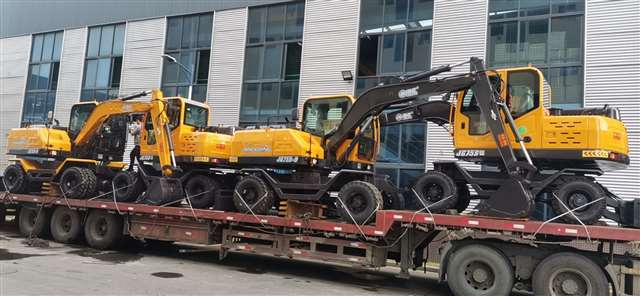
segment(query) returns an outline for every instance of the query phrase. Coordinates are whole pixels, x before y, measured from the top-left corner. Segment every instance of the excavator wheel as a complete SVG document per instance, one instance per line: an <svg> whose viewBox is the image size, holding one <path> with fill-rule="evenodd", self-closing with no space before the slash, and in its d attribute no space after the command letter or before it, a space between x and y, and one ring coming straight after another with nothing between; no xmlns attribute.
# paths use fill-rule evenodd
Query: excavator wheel
<svg viewBox="0 0 640 296"><path fill-rule="evenodd" d="M31 187L30 186L27 175L20 165L13 164L6 167L4 174L3 180L7 190L12 193L28 193Z"/></svg>
<svg viewBox="0 0 640 296"><path fill-rule="evenodd" d="M92 198L98 195L98 179L94 171L90 169L86 168L82 168L82 171L85 176L85 178L87 181L87 191L85 195L85 198Z"/></svg>
<svg viewBox="0 0 640 296"><path fill-rule="evenodd" d="M114 192L116 201L123 202L129 202L134 201L141 195L144 190L144 184L136 172L121 171L116 174L112 181L115 188L115 192Z"/></svg>
<svg viewBox="0 0 640 296"><path fill-rule="evenodd" d="M94 194L96 186L96 179L95 174L91 170L79 167L67 167L60 178L60 187L66 197L80 199L89 198Z"/></svg>
<svg viewBox="0 0 640 296"><path fill-rule="evenodd" d="M555 215L563 214L574 209L573 214L564 215L560 219L566 223L579 224L581 222L585 224L592 224L600 219L606 208L606 194L602 188L591 178L583 176L563 176L554 182L555 189L553 190L552 205ZM580 208L582 206L590 203L594 202L587 206ZM576 217L580 220L579 222Z"/></svg>
<svg viewBox="0 0 640 296"><path fill-rule="evenodd" d="M427 207L431 213L441 213L448 209L455 209L462 206L458 204L458 194L456 184L452 178L441 172L437 171L430 171L418 178L413 187L413 191L420 196L414 197L421 199L417 201L420 209Z"/></svg>
<svg viewBox="0 0 640 296"><path fill-rule="evenodd" d="M373 218L375 220L375 211L383 209L383 200L381 192L372 183L361 181L351 181L342 187L338 196L339 199L337 208L339 216L344 220L350 222L354 222L360 225L366 223Z"/></svg>
<svg viewBox="0 0 640 296"><path fill-rule="evenodd" d="M242 178L236 185L233 196L233 201L237 210L243 213L267 214L275 202L275 198L273 192L263 180L256 176L250 175Z"/></svg>
<svg viewBox="0 0 640 296"><path fill-rule="evenodd" d="M184 188L186 195L188 196L192 206L195 208L207 208L213 206L215 201L215 197L216 191L219 187L216 181L212 178L205 175L194 175L185 183Z"/></svg>

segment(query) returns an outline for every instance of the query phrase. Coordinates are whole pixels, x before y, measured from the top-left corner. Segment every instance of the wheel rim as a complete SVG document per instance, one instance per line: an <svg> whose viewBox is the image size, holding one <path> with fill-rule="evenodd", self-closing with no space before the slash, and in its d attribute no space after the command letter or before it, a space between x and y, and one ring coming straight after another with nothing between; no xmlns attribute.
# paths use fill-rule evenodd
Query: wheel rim
<svg viewBox="0 0 640 296"><path fill-rule="evenodd" d="M477 261L472 261L465 266L464 274L466 281L473 289L478 290L487 290L493 287L495 280L495 276L493 271L490 266L483 262Z"/></svg>
<svg viewBox="0 0 640 296"><path fill-rule="evenodd" d="M73 189L78 183L77 176L76 178L75 174L71 174L67 176L66 176L64 181L63 183L66 187L66 191L73 190Z"/></svg>
<svg viewBox="0 0 640 296"><path fill-rule="evenodd" d="M568 268L564 268L555 271L550 277L549 286L549 291L555 295L562 296L589 295L592 295L592 283L585 274L578 270Z"/></svg>
<svg viewBox="0 0 640 296"><path fill-rule="evenodd" d="M107 219L101 218L96 221L95 228L94 227L95 232L99 237L103 237L107 234L108 230L108 224L106 220Z"/></svg>
<svg viewBox="0 0 640 296"><path fill-rule="evenodd" d="M428 185L423 188L423 195L426 200L430 202L436 202L442 199L444 195L444 191L442 187L440 185L433 183L427 184Z"/></svg>
<svg viewBox="0 0 640 296"><path fill-rule="evenodd" d="M242 197L247 204L250 205L256 202L257 202L257 197L259 193L258 193L257 189L253 188L254 187L249 187L242 190Z"/></svg>
<svg viewBox="0 0 640 296"><path fill-rule="evenodd" d="M346 203L347 207L351 213L359 213L366 209L367 205L367 201L366 201L365 197L359 194L352 194L348 199Z"/></svg>
<svg viewBox="0 0 640 296"><path fill-rule="evenodd" d="M36 211L30 210L27 216L27 220L29 224L29 225L33 227L36 224L37 220L37 215Z"/></svg>
<svg viewBox="0 0 640 296"><path fill-rule="evenodd" d="M70 215L63 215L60 220L60 225L62 230L66 233L70 232L72 225L72 219Z"/></svg>
<svg viewBox="0 0 640 296"><path fill-rule="evenodd" d="M17 177L17 172L16 172L13 170L8 170L5 174L5 181L9 187L13 187L15 184L18 178Z"/></svg>
<svg viewBox="0 0 640 296"><path fill-rule="evenodd" d="M588 209L588 206L584 207L583 206L589 203L592 199L591 199L589 194L583 191L573 191L568 195L567 202L567 206L571 209L577 209L574 211L580 212L584 211ZM581 208L578 207L583 207Z"/></svg>

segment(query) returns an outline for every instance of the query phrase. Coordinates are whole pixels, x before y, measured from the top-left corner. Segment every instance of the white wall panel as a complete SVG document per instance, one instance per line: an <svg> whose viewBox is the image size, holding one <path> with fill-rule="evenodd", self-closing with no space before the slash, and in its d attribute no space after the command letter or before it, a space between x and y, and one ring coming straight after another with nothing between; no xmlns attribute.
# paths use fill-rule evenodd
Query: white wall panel
<svg viewBox="0 0 640 296"><path fill-rule="evenodd" d="M634 0L606 1L602 0L587 1L585 17L585 107L598 107L608 104L620 109L622 118L627 128L629 139L631 165L625 170L607 173L598 179L614 193L625 198L640 198L640 192L640 18L640 1Z"/></svg>
<svg viewBox="0 0 640 296"><path fill-rule="evenodd" d="M64 34L58 80L58 85L56 93L56 99L54 113L54 117L59 120L62 126L67 126L69 119L71 106L75 103L79 101L80 94L82 86L83 68L85 57L85 49L87 41L87 27L78 29L66 30Z"/></svg>
<svg viewBox="0 0 640 296"><path fill-rule="evenodd" d="M7 136L10 129L19 127L21 118L21 107L23 103L27 77L31 38L31 35L17 37L0 39L0 175L2 175L8 163L7 159L11 157L6 155L7 147Z"/></svg>
<svg viewBox="0 0 640 296"><path fill-rule="evenodd" d="M162 60L161 56L164 51L164 41L166 18L157 18L148 20L128 22L126 27L125 42L123 57L123 64L120 91L120 95L125 95L140 91L149 90L160 87L162 71Z"/></svg>
<svg viewBox="0 0 640 296"><path fill-rule="evenodd" d="M212 125L229 125L236 126L239 122L239 115L241 98L242 80L242 75L244 63L245 42L247 18L247 8L243 8L214 12L214 18L211 57L207 96L207 101L211 108Z"/></svg>
<svg viewBox="0 0 640 296"><path fill-rule="evenodd" d="M488 2L484 0L435 0L434 7L434 20L432 40L432 55L431 68L443 65L459 62L474 56L483 58L485 56L488 8ZM452 138L445 129L429 122L427 129L426 155L427 169L431 169L433 160L454 160ZM467 72L469 68L465 65L456 69L452 73Z"/></svg>
<svg viewBox="0 0 640 296"><path fill-rule="evenodd" d="M298 105L301 107L305 100L311 96L327 95L344 93L353 94L353 81L343 81L341 71L350 70L355 76L359 28L358 20L360 1L356 0L306 0L301 71Z"/></svg>

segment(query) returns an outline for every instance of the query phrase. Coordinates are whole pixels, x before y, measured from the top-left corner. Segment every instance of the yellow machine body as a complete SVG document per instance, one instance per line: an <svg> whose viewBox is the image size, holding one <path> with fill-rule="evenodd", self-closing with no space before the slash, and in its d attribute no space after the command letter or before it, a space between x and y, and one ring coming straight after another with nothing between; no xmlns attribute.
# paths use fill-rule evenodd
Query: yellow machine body
<svg viewBox="0 0 640 296"><path fill-rule="evenodd" d="M324 147L323 137L339 124L355 99L352 95L335 95L333 96L320 96L307 99L303 107L303 116L302 129L292 128L267 128L238 131L233 138L231 153L231 162L236 162L240 164L283 164L314 165L328 157ZM364 137L351 150L346 159L350 163L370 165L374 163L379 143L379 123L375 120ZM351 139L346 139L336 151L336 159L342 159L351 143Z"/></svg>
<svg viewBox="0 0 640 296"><path fill-rule="evenodd" d="M549 107L551 92L545 90L544 75L535 67L522 67L499 70L495 71L506 87L499 90L501 99L509 106L519 134L525 141L525 145L535 162L546 161L577 161L597 167L605 171L626 168L629 151L626 127L620 120L600 115L553 115ZM479 161L496 156L496 144L475 104L471 91L458 93L454 119L453 135L456 157L472 161ZM512 132L507 125L508 137L515 150L521 150ZM496 79L496 73L489 76Z"/></svg>
<svg viewBox="0 0 640 296"><path fill-rule="evenodd" d="M230 156L232 135L217 132L201 131L209 125L209 105L177 97L175 98L167 98L168 106L167 114L169 122L170 134L174 147L176 161L182 164L186 163L215 164L224 163L228 162ZM148 113L144 120L144 127L141 133L140 143L141 157L144 159L154 158L158 156L158 152L156 138L151 120L152 115Z"/></svg>
<svg viewBox="0 0 640 296"><path fill-rule="evenodd" d="M7 141L7 148L8 154L19 156L23 156L27 155L38 156L63 157L71 151L71 141L66 131L52 128L40 127L29 127L25 128L14 128L9 131Z"/></svg>

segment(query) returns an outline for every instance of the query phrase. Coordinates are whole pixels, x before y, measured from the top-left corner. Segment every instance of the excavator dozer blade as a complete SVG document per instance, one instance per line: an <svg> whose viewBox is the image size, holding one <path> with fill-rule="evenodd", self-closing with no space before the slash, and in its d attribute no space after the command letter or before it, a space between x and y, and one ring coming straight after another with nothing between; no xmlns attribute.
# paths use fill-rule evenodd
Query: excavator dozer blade
<svg viewBox="0 0 640 296"><path fill-rule="evenodd" d="M496 191L487 199L482 201L478 207L480 216L481 215L496 217L517 218L529 218L531 213L534 208L534 200L530 191L525 188L521 181L510 178L504 181L500 188Z"/></svg>
<svg viewBox="0 0 640 296"><path fill-rule="evenodd" d="M168 177L150 176L146 176L145 181L147 188L142 200L143 203L151 205L164 205L179 201L185 197L182 185L180 179Z"/></svg>

